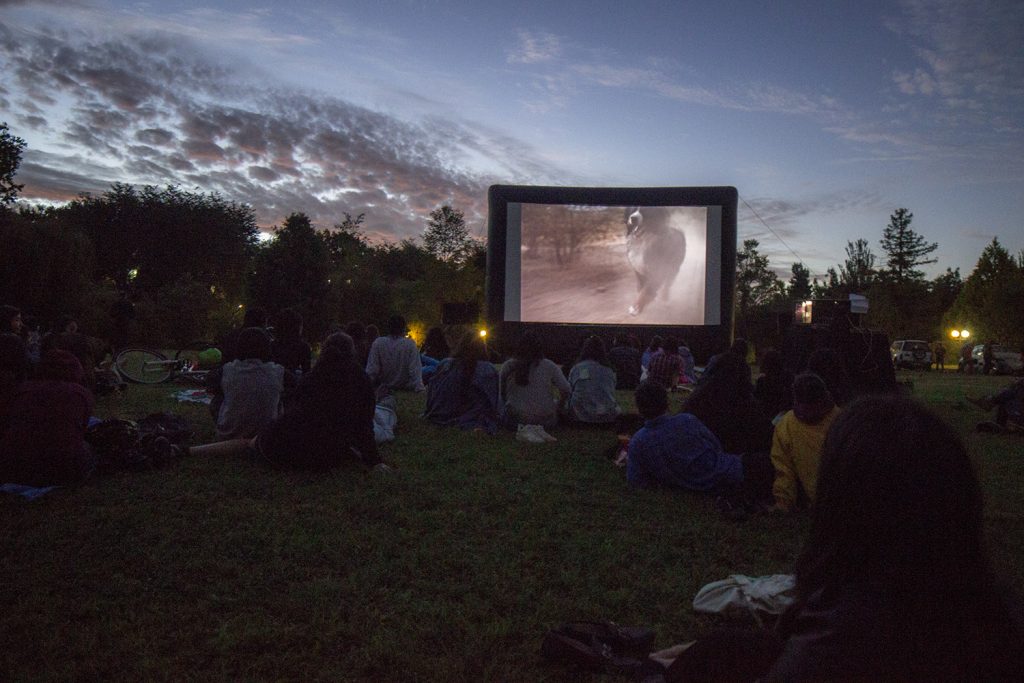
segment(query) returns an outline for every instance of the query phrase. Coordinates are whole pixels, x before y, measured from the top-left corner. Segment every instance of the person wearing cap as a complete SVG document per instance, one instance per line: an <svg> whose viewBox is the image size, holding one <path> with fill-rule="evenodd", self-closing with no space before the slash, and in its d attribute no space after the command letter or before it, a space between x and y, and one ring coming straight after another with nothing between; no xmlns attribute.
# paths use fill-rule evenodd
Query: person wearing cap
<svg viewBox="0 0 1024 683"><path fill-rule="evenodd" d="M840 412L823 380L813 373L803 373L793 381L793 409L784 414L774 430L771 452L771 460L776 473L772 489L776 509L786 511L807 505L813 505L815 500L820 462L825 437L832 422Z"/></svg>

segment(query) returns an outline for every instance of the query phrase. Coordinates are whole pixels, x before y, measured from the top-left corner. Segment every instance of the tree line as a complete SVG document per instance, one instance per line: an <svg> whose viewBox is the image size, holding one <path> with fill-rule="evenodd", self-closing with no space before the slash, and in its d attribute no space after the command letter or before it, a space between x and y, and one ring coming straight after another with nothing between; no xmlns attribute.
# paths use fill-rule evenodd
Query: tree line
<svg viewBox="0 0 1024 683"><path fill-rule="evenodd" d="M99 196L82 195L62 206L13 206L21 187L13 182L25 143L2 124L0 128L0 241L5 256L0 260L0 302L13 304L45 323L63 314L74 315L88 332L106 338L114 326L118 303L126 299L134 304L133 341L157 344L183 344L199 339L215 339L242 320L246 307L258 306L273 314L290 307L302 313L309 338L321 338L332 325L357 320L380 325L392 312L400 312L421 327L439 324L443 302L476 302L483 311L485 250L470 234L462 212L447 205L432 211L420 241L409 239L396 243L372 242L361 230L366 216L344 214L334 226L315 226L304 212L291 213L273 232L274 238L262 243L252 208L211 193L188 191L176 186L139 188L119 182Z"/></svg>
<svg viewBox="0 0 1024 683"><path fill-rule="evenodd" d="M1024 342L1024 250L1013 256L995 237L983 250L973 270L965 280L957 267L928 280L920 268L937 262L932 256L939 244L929 241L912 226L913 214L903 207L893 211L879 241L881 255L876 255L869 240L862 238L847 242L844 262L828 269L819 282L800 261L792 265L792 276L786 283L771 269L768 257L760 253L758 240L746 239L738 252L735 300L736 330L761 345L776 345L780 341L782 325L793 315L794 303L809 299L847 299L851 293L868 297L869 307L863 325L884 330L893 339L944 340L951 348L955 345L948 335L951 329L968 329L976 343L992 339L1020 350Z"/></svg>
<svg viewBox="0 0 1024 683"><path fill-rule="evenodd" d="M252 208L211 193L117 183L100 196L84 195L62 206L12 208L22 187L13 181L26 143L0 124L0 241L5 256L0 260L0 302L12 303L47 321L65 313L77 316L85 329L102 336L115 324L112 313L123 298L135 303L133 331L136 342L180 344L202 338L213 339L241 321L246 306L259 306L272 314L293 307L303 315L308 336L319 339L331 326L355 319L377 324L396 311L423 328L439 324L443 302L475 302L483 310L486 248L470 236L462 211L446 205L432 212L419 241L373 242L361 231L366 215L344 213L333 226L316 226L301 212L290 214L274 232L275 239L262 243ZM879 256L866 238L847 242L844 262L830 268L819 282L802 262L793 263L789 281L779 279L756 239L745 240L737 254L735 311L736 331L761 346L779 344L783 325L793 318L793 303L811 298L847 298L850 293L866 295L871 305L864 324L885 330L891 338L948 339L949 328L970 329L975 340L994 339L1018 349L1024 342L1024 252L1013 256L996 238L983 250L973 271L965 280L955 268L929 280L919 267L932 264L937 247L914 229L912 212L899 207L882 230ZM537 233L569 261L579 244L552 241L556 236Z"/></svg>

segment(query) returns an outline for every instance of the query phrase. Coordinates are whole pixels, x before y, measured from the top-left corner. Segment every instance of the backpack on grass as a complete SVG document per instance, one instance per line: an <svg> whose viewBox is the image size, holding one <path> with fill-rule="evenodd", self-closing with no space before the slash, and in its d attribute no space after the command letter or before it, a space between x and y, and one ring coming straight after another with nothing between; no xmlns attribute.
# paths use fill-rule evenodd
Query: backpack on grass
<svg viewBox="0 0 1024 683"><path fill-rule="evenodd" d="M103 474L121 471L137 471L163 465L176 458L182 448L187 446L192 437L192 427L183 417L165 413L156 413L146 416L137 422L119 419L105 420L88 428L85 437L97 459L97 472Z"/></svg>
<svg viewBox="0 0 1024 683"><path fill-rule="evenodd" d="M591 671L627 675L636 675L641 671L653 645L654 634L651 630L640 627L623 627L611 622L570 622L551 630L545 635L541 648L541 654L551 660L573 665Z"/></svg>

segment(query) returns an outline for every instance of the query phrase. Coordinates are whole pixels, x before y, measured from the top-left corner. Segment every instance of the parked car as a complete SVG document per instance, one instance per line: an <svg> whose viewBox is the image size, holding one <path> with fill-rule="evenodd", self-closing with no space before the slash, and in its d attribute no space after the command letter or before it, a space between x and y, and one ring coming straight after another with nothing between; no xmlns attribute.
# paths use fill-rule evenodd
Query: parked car
<svg viewBox="0 0 1024 683"><path fill-rule="evenodd" d="M921 340L898 340L893 342L890 348L894 368L914 368L927 370L931 368L932 360L932 351L929 343Z"/></svg>
<svg viewBox="0 0 1024 683"><path fill-rule="evenodd" d="M1007 347L996 344L993 347L994 374L1019 374L1024 373L1024 360L1021 353L1013 351ZM984 345L975 345L972 351L972 357L976 372L980 372L984 365Z"/></svg>

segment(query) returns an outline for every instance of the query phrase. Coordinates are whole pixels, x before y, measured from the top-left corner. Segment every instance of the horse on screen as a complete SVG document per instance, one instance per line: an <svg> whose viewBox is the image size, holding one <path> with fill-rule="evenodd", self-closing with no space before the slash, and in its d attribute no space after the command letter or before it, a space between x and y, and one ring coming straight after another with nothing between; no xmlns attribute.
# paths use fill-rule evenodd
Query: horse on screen
<svg viewBox="0 0 1024 683"><path fill-rule="evenodd" d="M671 209L666 207L638 207L626 209L626 252L627 258L637 278L638 293L635 303L629 307L629 315L639 315L658 294L667 299L672 285L675 280L686 254L686 240L684 234L670 225Z"/></svg>

